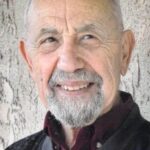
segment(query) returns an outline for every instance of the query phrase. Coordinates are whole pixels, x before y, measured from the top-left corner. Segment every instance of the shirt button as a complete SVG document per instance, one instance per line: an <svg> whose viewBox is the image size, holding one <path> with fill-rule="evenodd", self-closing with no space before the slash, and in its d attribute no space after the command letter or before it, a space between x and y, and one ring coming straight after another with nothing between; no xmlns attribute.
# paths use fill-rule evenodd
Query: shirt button
<svg viewBox="0 0 150 150"><path fill-rule="evenodd" d="M54 149L57 150L57 146L54 146Z"/></svg>
<svg viewBox="0 0 150 150"><path fill-rule="evenodd" d="M58 136L58 132L54 132L55 135Z"/></svg>
<svg viewBox="0 0 150 150"><path fill-rule="evenodd" d="M96 145L97 150L101 150L100 149L102 146L103 145L99 142L97 142Z"/></svg>

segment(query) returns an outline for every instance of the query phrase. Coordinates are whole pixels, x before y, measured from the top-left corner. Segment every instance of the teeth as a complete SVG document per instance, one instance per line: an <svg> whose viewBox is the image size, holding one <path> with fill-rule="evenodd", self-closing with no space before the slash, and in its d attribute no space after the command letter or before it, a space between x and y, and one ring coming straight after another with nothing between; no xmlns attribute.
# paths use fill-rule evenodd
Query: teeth
<svg viewBox="0 0 150 150"><path fill-rule="evenodd" d="M87 88L89 84L83 84L85 85L75 86L71 87L73 86L62 85L61 87L65 90L70 91L74 91L79 90L85 88Z"/></svg>

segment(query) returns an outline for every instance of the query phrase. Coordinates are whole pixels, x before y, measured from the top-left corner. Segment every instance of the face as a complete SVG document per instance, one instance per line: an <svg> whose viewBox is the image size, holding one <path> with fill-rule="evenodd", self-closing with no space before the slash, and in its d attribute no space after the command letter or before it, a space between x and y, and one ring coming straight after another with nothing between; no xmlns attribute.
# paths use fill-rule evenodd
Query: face
<svg viewBox="0 0 150 150"><path fill-rule="evenodd" d="M22 54L29 66L31 74L38 87L40 97L42 101L55 117L63 123L71 125L73 127L84 126L93 122L97 117L110 110L117 102L118 88L120 80L120 73L125 74L129 62L131 51L133 47L134 41L131 31L122 32L120 31L117 19L113 14L113 10L108 0L104 1L78 0L59 1L43 0L44 1L34 0L29 12L30 16L28 21L29 23L27 35L27 41L20 41L20 49Z"/></svg>

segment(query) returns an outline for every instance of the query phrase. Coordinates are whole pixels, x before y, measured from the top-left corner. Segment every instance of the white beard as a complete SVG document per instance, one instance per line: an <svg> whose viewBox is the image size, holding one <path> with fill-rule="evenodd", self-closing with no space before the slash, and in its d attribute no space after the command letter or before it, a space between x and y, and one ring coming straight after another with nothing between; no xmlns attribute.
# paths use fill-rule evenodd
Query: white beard
<svg viewBox="0 0 150 150"><path fill-rule="evenodd" d="M96 73L92 73L88 71L84 71L84 70L79 72L70 74L57 70L56 71L52 77L49 82L50 90L47 96L48 103L48 107L50 111L55 117L58 120L62 123L76 128L86 126L90 124L96 120L100 114L102 109L102 105L104 101L104 95L102 89L101 90L102 84L102 80ZM75 79L80 81L81 79L84 81L88 81L86 80L92 81L97 84L95 90L91 93L87 93L86 99L84 96L76 96L74 97L62 95L61 96L56 93L54 89L55 84L60 81L65 80L70 78Z"/></svg>
<svg viewBox="0 0 150 150"><path fill-rule="evenodd" d="M50 111L56 118L57 119L64 124L68 124L69 126L77 128L77 127L81 127L86 126L90 124L96 120L100 114L102 107L102 106L104 99L103 94L99 93L97 93L93 96L91 96L91 98L87 100L83 100L85 99L81 97L70 98L63 96L65 97L61 97L61 99L58 99L57 96L51 97L52 96L48 96L49 109Z"/></svg>

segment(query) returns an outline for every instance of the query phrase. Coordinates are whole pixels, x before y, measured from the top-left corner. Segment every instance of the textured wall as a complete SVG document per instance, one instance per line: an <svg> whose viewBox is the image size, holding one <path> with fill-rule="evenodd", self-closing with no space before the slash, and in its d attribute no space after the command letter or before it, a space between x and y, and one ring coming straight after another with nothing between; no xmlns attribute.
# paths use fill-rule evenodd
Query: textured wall
<svg viewBox="0 0 150 150"><path fill-rule="evenodd" d="M22 31L22 24L23 8L26 0L0 0L0 150L2 150L8 145L17 140L38 130L42 128L45 110L41 103L39 102L36 88L33 83L29 76L27 68L21 58L18 51L18 40L20 35ZM123 79L121 84L121 88L132 93L136 101L140 106L143 116L149 120L150 120L150 57L150 0L122 0L121 3L123 11L125 26L127 28L133 29L136 36L136 47L133 53L132 60L127 76Z"/></svg>

